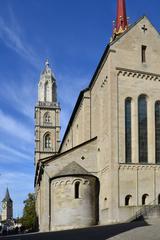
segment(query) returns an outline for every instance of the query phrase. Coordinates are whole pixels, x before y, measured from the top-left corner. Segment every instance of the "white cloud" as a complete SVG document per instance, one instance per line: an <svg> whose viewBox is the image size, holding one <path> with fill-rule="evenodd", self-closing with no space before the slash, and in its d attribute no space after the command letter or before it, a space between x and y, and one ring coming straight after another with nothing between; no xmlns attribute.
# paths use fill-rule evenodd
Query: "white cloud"
<svg viewBox="0 0 160 240"><path fill-rule="evenodd" d="M23 141L30 142L33 140L33 134L30 129L26 126L22 124L22 123L8 115L4 114L0 108L0 130L8 133L14 136L23 140Z"/></svg>
<svg viewBox="0 0 160 240"><path fill-rule="evenodd" d="M4 18L0 17L0 38L6 46L13 50L23 58L33 65L35 67L39 69L39 62L38 58L33 50L29 44L27 44L23 37L22 31L12 11L12 15L11 12L10 10L10 17L12 21L10 24L7 24L7 21L5 21L10 19L2 19ZM14 23L14 27L12 26L12 22Z"/></svg>
<svg viewBox="0 0 160 240"><path fill-rule="evenodd" d="M33 157L28 154L21 152L23 151L17 150L16 149L9 146L4 145L6 144L0 143L0 149L1 155L0 153L0 157L2 160L5 156L6 155L12 156L12 163L13 161L16 162L21 162L23 158L24 159L31 160L32 158ZM3 152L4 156L3 155L2 154ZM17 157L19 158L16 158Z"/></svg>
<svg viewBox="0 0 160 240"><path fill-rule="evenodd" d="M11 107L15 109L19 112L33 120L34 118L34 108L36 91L36 87L32 78L33 78L30 73L30 76L25 76L25 78L22 78L20 85L16 80L12 79L11 78L9 83L4 81L1 84L0 93L1 97L7 101ZM0 75L0 79L7 79L7 77L1 76ZM30 79L30 81L28 81L26 80Z"/></svg>

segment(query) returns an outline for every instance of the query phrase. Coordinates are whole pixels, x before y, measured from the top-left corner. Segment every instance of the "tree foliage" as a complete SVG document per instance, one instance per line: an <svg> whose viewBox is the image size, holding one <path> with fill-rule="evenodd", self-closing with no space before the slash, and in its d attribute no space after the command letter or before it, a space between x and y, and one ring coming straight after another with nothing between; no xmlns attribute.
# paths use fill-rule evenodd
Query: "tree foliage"
<svg viewBox="0 0 160 240"><path fill-rule="evenodd" d="M34 193L30 193L29 192L28 197L24 202L24 207L23 211L22 224L25 228L26 229L33 231L37 230L37 219L35 205L35 195Z"/></svg>

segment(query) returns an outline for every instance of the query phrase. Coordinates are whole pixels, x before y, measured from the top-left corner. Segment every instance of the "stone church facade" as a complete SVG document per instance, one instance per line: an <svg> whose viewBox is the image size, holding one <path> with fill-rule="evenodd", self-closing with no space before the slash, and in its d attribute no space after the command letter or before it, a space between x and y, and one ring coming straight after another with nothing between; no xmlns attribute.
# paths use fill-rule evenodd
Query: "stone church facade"
<svg viewBox="0 0 160 240"><path fill-rule="evenodd" d="M160 35L145 15L134 24L128 27L124 0L118 0L117 18L113 38L106 48L93 77L87 88L81 91L60 146L59 141L60 126L59 122L60 108L57 102L55 77L47 63L39 84L39 99L35 109L36 131L36 143L35 162L36 168L35 181L37 214L39 219L40 231L48 231L115 223L129 221L143 205L160 204L160 85ZM50 115L46 126L46 114ZM50 142L45 136L49 136ZM48 69L50 73L48 78Z"/></svg>

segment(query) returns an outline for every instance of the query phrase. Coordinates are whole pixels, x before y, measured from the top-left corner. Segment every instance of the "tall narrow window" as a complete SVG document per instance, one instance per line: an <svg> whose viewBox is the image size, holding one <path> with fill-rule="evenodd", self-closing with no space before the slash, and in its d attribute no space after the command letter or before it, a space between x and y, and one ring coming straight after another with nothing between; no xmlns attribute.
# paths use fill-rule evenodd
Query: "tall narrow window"
<svg viewBox="0 0 160 240"><path fill-rule="evenodd" d="M145 95L141 95L138 100L138 121L139 139L139 162L142 163L147 163L148 161L148 149L147 144L148 146L147 135L147 99Z"/></svg>
<svg viewBox="0 0 160 240"><path fill-rule="evenodd" d="M50 114L48 112L44 114L44 123L50 123L51 119Z"/></svg>
<svg viewBox="0 0 160 240"><path fill-rule="evenodd" d="M45 84L45 101L49 101L49 85L48 80Z"/></svg>
<svg viewBox="0 0 160 240"><path fill-rule="evenodd" d="M159 163L160 165L160 101L157 101L155 104L155 144L156 150L155 148L156 163Z"/></svg>
<svg viewBox="0 0 160 240"><path fill-rule="evenodd" d="M45 135L44 140L44 146L46 149L50 149L51 147L51 138L49 133Z"/></svg>
<svg viewBox="0 0 160 240"><path fill-rule="evenodd" d="M76 182L75 185L75 199L78 199L79 198L79 194L80 182Z"/></svg>
<svg viewBox="0 0 160 240"><path fill-rule="evenodd" d="M131 157L132 153L131 148L131 98L127 98L125 101L125 157L126 163L131 163Z"/></svg>
<svg viewBox="0 0 160 240"><path fill-rule="evenodd" d="M146 61L146 52L147 46L143 45L142 44L141 49L142 63L145 63Z"/></svg>

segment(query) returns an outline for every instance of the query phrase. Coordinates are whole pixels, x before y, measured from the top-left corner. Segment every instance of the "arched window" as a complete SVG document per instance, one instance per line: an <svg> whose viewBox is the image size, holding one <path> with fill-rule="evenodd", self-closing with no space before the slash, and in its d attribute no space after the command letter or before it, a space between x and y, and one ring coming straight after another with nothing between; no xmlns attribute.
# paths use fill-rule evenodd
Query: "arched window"
<svg viewBox="0 0 160 240"><path fill-rule="evenodd" d="M75 184L75 199L78 199L79 197L79 196L80 182L78 180Z"/></svg>
<svg viewBox="0 0 160 240"><path fill-rule="evenodd" d="M131 98L128 97L125 101L125 159L126 163L131 163L131 157L132 153L131 146L132 142L131 141Z"/></svg>
<svg viewBox="0 0 160 240"><path fill-rule="evenodd" d="M147 203L147 199L149 195L148 194L144 194L142 197L142 205L146 205Z"/></svg>
<svg viewBox="0 0 160 240"><path fill-rule="evenodd" d="M160 101L157 101L155 104L155 151L156 163L160 163Z"/></svg>
<svg viewBox="0 0 160 240"><path fill-rule="evenodd" d="M48 80L45 84L45 89L44 87L45 91L45 101L49 101L49 85Z"/></svg>
<svg viewBox="0 0 160 240"><path fill-rule="evenodd" d="M160 193L158 196L158 203L160 206Z"/></svg>
<svg viewBox="0 0 160 240"><path fill-rule="evenodd" d="M132 195L127 195L125 198L125 206L129 206L131 201Z"/></svg>
<svg viewBox="0 0 160 240"><path fill-rule="evenodd" d="M49 133L45 135L44 138L44 146L46 149L50 149L51 147L51 138Z"/></svg>
<svg viewBox="0 0 160 240"><path fill-rule="evenodd" d="M145 95L140 95L138 101L138 121L139 139L139 162L142 163L147 163L148 161L148 149L147 144L148 146L147 135L147 99Z"/></svg>
<svg viewBox="0 0 160 240"><path fill-rule="evenodd" d="M39 138L38 137L38 130L35 130L35 139Z"/></svg>
<svg viewBox="0 0 160 240"><path fill-rule="evenodd" d="M48 112L44 114L44 123L50 123L51 119L50 114Z"/></svg>

